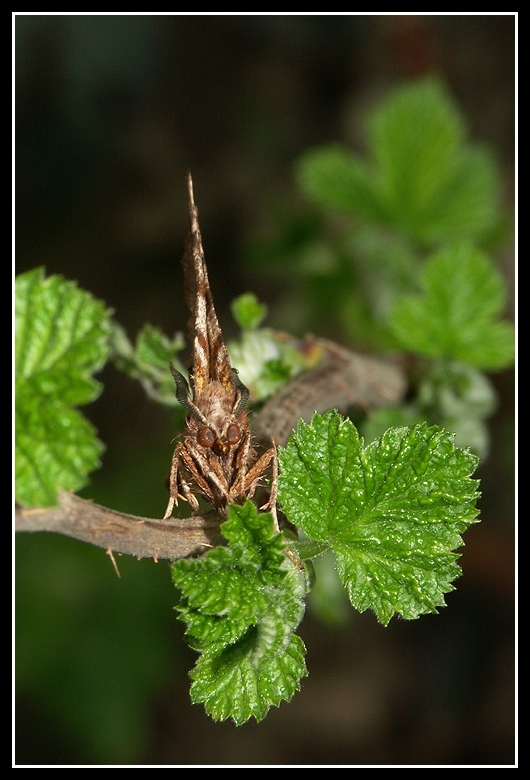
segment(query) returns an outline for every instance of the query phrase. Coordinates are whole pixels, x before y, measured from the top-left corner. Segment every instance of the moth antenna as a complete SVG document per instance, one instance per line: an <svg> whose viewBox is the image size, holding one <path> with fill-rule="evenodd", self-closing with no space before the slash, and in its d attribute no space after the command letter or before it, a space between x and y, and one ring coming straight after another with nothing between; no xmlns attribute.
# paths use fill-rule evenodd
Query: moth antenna
<svg viewBox="0 0 530 780"><path fill-rule="evenodd" d="M232 368L232 377L235 387L239 390L240 396L239 400L237 404L234 409L234 414L240 411L246 407L250 393L249 389L245 386L239 377L239 373L237 369Z"/></svg>
<svg viewBox="0 0 530 780"><path fill-rule="evenodd" d="M190 397L188 384L184 376L178 371L174 367L172 363L170 363L170 369L174 379L176 387L176 397L180 404L186 408L190 409L193 405Z"/></svg>
<svg viewBox="0 0 530 780"><path fill-rule="evenodd" d="M194 202L193 183L192 178L191 171L188 171L187 175L188 193L188 202L190 218L191 233L199 232L197 209Z"/></svg>
<svg viewBox="0 0 530 780"><path fill-rule="evenodd" d="M170 369L175 381L176 389L176 397L179 403L202 422L205 423L206 421L204 416L198 409L192 401L190 397L188 384L184 376L178 371L174 367L172 363L170 363Z"/></svg>

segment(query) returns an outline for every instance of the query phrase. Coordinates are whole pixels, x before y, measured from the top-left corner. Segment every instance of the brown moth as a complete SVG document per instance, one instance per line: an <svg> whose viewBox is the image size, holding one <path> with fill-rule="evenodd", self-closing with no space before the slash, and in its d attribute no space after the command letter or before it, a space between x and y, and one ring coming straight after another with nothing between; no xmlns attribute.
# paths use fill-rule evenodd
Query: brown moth
<svg viewBox="0 0 530 780"><path fill-rule="evenodd" d="M190 323L190 333L193 344L192 367L190 378L191 390L183 375L170 365L176 385L176 397L188 411L184 426L184 435L177 445L173 456L169 479L170 496L164 519L168 519L179 498L186 500L195 514L199 511L199 504L196 494L203 496L219 514L226 515L229 503L242 503L248 498L252 498L267 469L272 465L272 476L269 502L263 508L272 512L276 526L277 454L274 445L258 458L252 442L246 407L249 392L238 377L237 370L231 367L228 353L217 318L210 289L194 197L191 174L187 174L190 221L190 231L183 259L186 301L193 314Z"/></svg>

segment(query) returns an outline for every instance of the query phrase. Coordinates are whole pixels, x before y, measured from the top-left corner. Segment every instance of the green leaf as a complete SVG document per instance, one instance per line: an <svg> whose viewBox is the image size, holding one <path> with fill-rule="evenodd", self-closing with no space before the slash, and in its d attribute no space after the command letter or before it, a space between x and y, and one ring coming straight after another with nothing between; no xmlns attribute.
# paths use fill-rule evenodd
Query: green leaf
<svg viewBox="0 0 530 780"><path fill-rule="evenodd" d="M279 452L281 471L279 499L289 520L301 528L313 540L330 543L334 550L339 573L354 607L361 611L372 608L381 622L386 626L395 612L410 620L444 605L444 594L453 589L452 582L460 573L454 550L462 545L461 534L470 523L476 522L476 481L469 479L479 461L476 457L454 446L451 434L435 426L420 425L391 429L365 449L353 424L333 410L322 417L315 413L311 425L301 422L285 448Z"/></svg>
<svg viewBox="0 0 530 780"><path fill-rule="evenodd" d="M454 417L469 417L484 418L490 416L495 410L497 403L495 388L484 374L471 366L459 363L442 361L433 363L428 373L421 383L418 390L418 403L432 415L439 418Z"/></svg>
<svg viewBox="0 0 530 780"><path fill-rule="evenodd" d="M296 555L300 560L305 561L318 557L329 550L329 545L327 542L315 541L311 539L304 539L300 540L289 540L289 547Z"/></svg>
<svg viewBox="0 0 530 780"><path fill-rule="evenodd" d="M497 401L496 392L492 384L484 374L471 366L450 361L434 361L423 369L423 375L417 389L417 401L413 404L399 407L373 410L362 424L361 429L366 442L371 442L386 431L388 427L409 426L425 421L439 425L454 433L456 447L468 448L482 459L487 456L489 442L488 431L483 419L493 414Z"/></svg>
<svg viewBox="0 0 530 780"><path fill-rule="evenodd" d="M419 226L418 237L424 242L430 245L435 245L448 240L472 240L477 241L488 240L500 226L500 177L497 163L490 151L481 147L467 145L455 155L453 176L447 186L441 189L437 200L433 203L423 224Z"/></svg>
<svg viewBox="0 0 530 780"><path fill-rule="evenodd" d="M102 386L90 376L104 365L109 353L109 314L103 304L86 292L59 276L44 277L44 269L38 268L18 277L15 286L16 335L15 340L16 403L15 411L16 433L16 500L26 506L56 504L58 490L77 490L86 484L88 472L98 467L103 447L91 425L73 406L89 403L99 395Z"/></svg>
<svg viewBox="0 0 530 780"><path fill-rule="evenodd" d="M514 360L514 330L511 324L497 320L497 315L502 311L506 298L505 284L500 272L483 253L467 244L444 249L432 255L424 267L420 280L423 294L404 297L398 301L393 311L390 324L395 335L405 349L429 357L439 357L463 362L482 369L494 370L509 366Z"/></svg>
<svg viewBox="0 0 530 780"><path fill-rule="evenodd" d="M271 655L261 659L256 663L253 659L253 650L258 640L258 629L252 627L242 639L218 655L202 655L190 675L192 679L191 696L193 703L204 703L206 711L216 722L231 718L238 726L253 717L259 722L265 718L271 706L279 706L283 700L289 701L300 686L300 678L307 674L305 664L305 646L298 636L292 634L286 647L277 656Z"/></svg>
<svg viewBox="0 0 530 780"><path fill-rule="evenodd" d="M443 85L434 79L429 78L406 85L395 91L372 115L369 121L369 134L371 151L378 165L382 198L396 227L403 229L415 240L432 244L442 240L462 238L479 238L492 231L498 220L498 202L499 180L494 159L481 149L464 144L465 130L463 119Z"/></svg>
<svg viewBox="0 0 530 780"><path fill-rule="evenodd" d="M387 429L391 427L399 427L410 426L424 422L427 418L416 406L411 404L398 407L389 407L372 410L366 420L364 420L361 426L361 430L366 443L370 443L384 434Z"/></svg>
<svg viewBox="0 0 530 780"><path fill-rule="evenodd" d="M248 500L244 507L234 506L229 507L229 519L220 527L230 545L216 548L198 560L180 560L172 566L173 580L181 592L181 600L177 608L180 619L187 623L186 636L191 646L202 653L191 674L193 681L191 695L194 703L203 702L208 713L215 720L233 719L238 725L253 717L258 721L263 719L270 707L290 698L299 687L299 679L306 674L303 643L293 633L302 618L307 587L306 574L288 558L282 536L275 533L271 514L258 514L254 505Z"/></svg>
<svg viewBox="0 0 530 780"><path fill-rule="evenodd" d="M494 387L483 373L469 365L448 361L433 361L427 373L423 378L418 388L418 401L426 419L441 425L456 434L455 443L460 447L470 447L481 459L486 457L489 443L488 432L483 420L494 412L497 404L497 396Z"/></svg>
<svg viewBox="0 0 530 780"><path fill-rule="evenodd" d="M426 211L437 199L442 188L450 182L454 169L454 157L463 140L463 124L457 111L440 84L430 79L410 84L394 91L372 114L368 122L371 153L379 166L382 190L393 211L420 213Z"/></svg>
<svg viewBox="0 0 530 780"><path fill-rule="evenodd" d="M250 390L252 400L258 401L269 397L279 390L290 378L298 373L307 366L307 361L303 354L284 340L279 339L273 331L266 328L254 330L244 330L240 338L229 343L228 347L231 363L238 371L239 377L245 386Z"/></svg>
<svg viewBox="0 0 530 780"><path fill-rule="evenodd" d="M302 155L296 166L296 177L301 190L315 202L327 208L338 209L357 215L372 223L392 228L417 243L431 245L450 240L488 238L497 227L499 220L499 170L492 156L483 149L465 143L465 126L458 110L443 85L434 79L429 78L407 84L396 90L370 114L366 129L370 156L366 161L344 148L334 145L311 150Z"/></svg>
<svg viewBox="0 0 530 780"><path fill-rule="evenodd" d="M185 375L186 371L176 356L184 345L183 335L177 332L171 340L161 330L149 324L144 325L137 336L136 343L134 347L129 340L125 331L122 327L114 322L112 336L113 359L117 368L133 378L139 380L148 396L158 402L170 406L177 406L178 402L175 395L175 384L169 368L171 361L175 368Z"/></svg>
<svg viewBox="0 0 530 780"><path fill-rule="evenodd" d="M385 222L387 215L381 203L373 170L357 156L348 150L337 145L307 150L296 163L295 174L300 189L310 198L321 205L342 210L363 216L367 219L378 222Z"/></svg>
<svg viewBox="0 0 530 780"><path fill-rule="evenodd" d="M267 308L265 304L261 304L253 293L245 293L232 301L231 306L232 313L236 321L241 328L247 330L255 330L261 323L266 316L267 312Z"/></svg>

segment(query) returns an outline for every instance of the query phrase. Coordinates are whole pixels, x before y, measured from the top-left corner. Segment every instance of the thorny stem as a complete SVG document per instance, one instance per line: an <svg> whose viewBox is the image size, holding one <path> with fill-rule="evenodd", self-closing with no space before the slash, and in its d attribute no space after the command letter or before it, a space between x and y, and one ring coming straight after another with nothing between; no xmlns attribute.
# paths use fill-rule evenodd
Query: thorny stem
<svg viewBox="0 0 530 780"><path fill-rule="evenodd" d="M165 521L134 516L111 510L80 498L71 493L64 492L59 495L59 507L26 509L17 506L15 530L29 533L49 531L65 535L119 554L126 554L141 558L166 559L173 560L204 552L209 548L224 542L219 528L220 522L224 519L213 513L184 519Z"/></svg>
<svg viewBox="0 0 530 780"><path fill-rule="evenodd" d="M60 507L25 509L17 506L15 531L32 533L46 531L66 535L116 553L132 555L136 557L173 560L204 552L209 548L225 542L218 528L224 518L214 513L183 519L162 520L137 517L105 508L69 493L62 493L59 497ZM331 342L312 338L310 342L322 350L322 359L317 368L306 372L293 380L265 405L254 417L254 428L258 436L284 445L290 432L300 418L310 421L313 411L323 412L333 407L344 413L352 404L370 408L399 403L404 393L406 385L403 370L398 366L351 352Z"/></svg>

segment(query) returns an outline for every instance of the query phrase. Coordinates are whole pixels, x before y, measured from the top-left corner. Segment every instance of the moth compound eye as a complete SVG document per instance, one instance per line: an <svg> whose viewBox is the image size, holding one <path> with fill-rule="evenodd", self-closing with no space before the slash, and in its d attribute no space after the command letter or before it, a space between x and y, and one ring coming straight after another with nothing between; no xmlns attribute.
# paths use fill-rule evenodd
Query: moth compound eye
<svg viewBox="0 0 530 780"><path fill-rule="evenodd" d="M216 441L216 437L213 431L207 427L203 427L199 432L197 436L197 440L200 445L206 448L211 448Z"/></svg>
<svg viewBox="0 0 530 780"><path fill-rule="evenodd" d="M241 437L241 432L240 427L232 423L227 430L227 440L230 445L235 445L240 441Z"/></svg>

